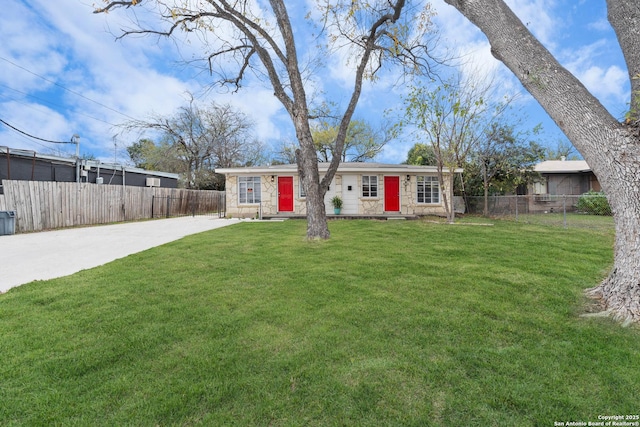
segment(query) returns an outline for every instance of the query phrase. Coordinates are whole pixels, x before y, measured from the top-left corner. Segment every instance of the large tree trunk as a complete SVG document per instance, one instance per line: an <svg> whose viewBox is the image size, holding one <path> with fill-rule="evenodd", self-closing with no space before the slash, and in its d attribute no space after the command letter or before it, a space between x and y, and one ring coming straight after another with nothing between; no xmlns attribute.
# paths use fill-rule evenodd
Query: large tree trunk
<svg viewBox="0 0 640 427"><path fill-rule="evenodd" d="M311 139L310 133L307 138L307 143L301 142L301 148L296 151L296 159L300 178L306 191L307 229L307 239L311 240L318 239L326 239L330 238L324 201L326 190L321 184L318 167L317 154L313 145L308 143Z"/></svg>
<svg viewBox="0 0 640 427"><path fill-rule="evenodd" d="M500 60L511 70L551 117L582 155L598 178L612 208L616 230L613 270L607 279L588 293L600 298L606 313L617 319L627 323L640 321L640 162L639 139L637 129L620 123L605 109L597 99L542 46L502 0L444 0L454 6L485 33L491 45L493 55ZM610 20L618 35L631 75L637 74L640 61L636 49L640 42L638 21L640 17L636 0L608 0ZM631 105L637 105L635 92Z"/></svg>
<svg viewBox="0 0 640 427"><path fill-rule="evenodd" d="M598 177L603 176L602 186L607 195L613 214L615 223L614 266L608 277L597 287L589 290L588 294L599 299L602 303L605 313L626 324L640 322L640 157L638 147L638 129L631 126L626 126L613 133L612 140L604 146L603 160L593 159L597 167L591 167Z"/></svg>
<svg viewBox="0 0 640 427"><path fill-rule="evenodd" d="M222 73L217 83L234 86L239 89L250 69L269 79L276 97L283 105L292 119L300 145L300 154L297 161L307 193L307 239L329 238L324 205L324 195L338 168L349 126L360 96L364 77L372 78L387 60L394 60L412 73L419 70L429 72L428 60L430 56L422 37L404 32L405 24L399 23L406 0L387 1L382 4L363 4L344 2L327 5L320 21L328 33L335 31L336 39L320 37L320 44L349 46L353 47L352 58L356 66L353 90L339 125L332 159L326 173L320 180L315 149L309 127L310 114L305 88L309 83L309 69L301 73L298 51L286 4L285 0L269 0L276 26L267 19L255 20L260 16L272 14L264 10L266 2L211 0L200 2L185 2L184 7L173 9L163 1L143 2L136 0L104 1L105 5L96 9L93 13L106 13L112 10L150 3L156 5L165 29L142 26L124 31L121 36L147 34L170 37L179 32L197 32L206 40L211 36L211 44L207 42L204 57L212 71L220 65ZM421 34L425 35L430 29L430 12L426 9L420 20ZM238 68L231 67L232 72L226 68L233 62ZM337 23L346 17L349 22ZM236 30L226 31L227 25ZM373 55L375 64L369 63ZM305 62L315 60L308 57Z"/></svg>
<svg viewBox="0 0 640 427"><path fill-rule="evenodd" d="M615 196L609 198L614 213L616 232L614 251L614 266L608 277L598 286L588 291L588 294L599 299L602 303L605 313L626 324L640 321L640 220L640 193L637 187L631 180L637 180L638 175L629 177L626 172Z"/></svg>
<svg viewBox="0 0 640 427"><path fill-rule="evenodd" d="M449 173L449 174L445 176L444 171L444 167L438 164L437 173L441 189L442 202L445 208L446 219L449 224L453 224L455 221L455 211L453 197L453 189L455 168L447 168Z"/></svg>
<svg viewBox="0 0 640 427"><path fill-rule="evenodd" d="M481 170L483 183L483 200L484 204L483 209L483 216L487 217L489 216L488 201L489 180L486 166L486 162L483 158L481 166Z"/></svg>

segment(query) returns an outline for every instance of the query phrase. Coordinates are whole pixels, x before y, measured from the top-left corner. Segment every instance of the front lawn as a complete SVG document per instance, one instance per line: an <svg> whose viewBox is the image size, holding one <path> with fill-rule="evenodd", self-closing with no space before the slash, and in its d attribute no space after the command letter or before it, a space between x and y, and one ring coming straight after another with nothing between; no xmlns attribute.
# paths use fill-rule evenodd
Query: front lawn
<svg viewBox="0 0 640 427"><path fill-rule="evenodd" d="M189 425L314 426L338 425L489 426L553 426L555 422L598 421L598 415L632 415L640 412L640 330L622 328L607 319L580 317L589 307L581 291L603 279L612 262L612 232L556 228L505 222L492 225L446 225L415 221L331 221L332 239L326 242L304 242L305 221L248 222L189 237L70 277L25 285L0 296L0 375L0 425L129 425L144 426Z"/></svg>

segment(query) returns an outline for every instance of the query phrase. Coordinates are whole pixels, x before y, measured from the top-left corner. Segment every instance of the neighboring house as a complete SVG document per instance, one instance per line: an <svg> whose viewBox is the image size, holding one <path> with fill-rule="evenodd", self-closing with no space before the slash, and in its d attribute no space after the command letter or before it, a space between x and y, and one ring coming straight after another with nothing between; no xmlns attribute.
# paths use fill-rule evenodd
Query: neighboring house
<svg viewBox="0 0 640 427"><path fill-rule="evenodd" d="M562 207L562 196L577 196L590 191L601 191L601 187L596 177L587 163L583 160L568 160L564 159L558 160L550 160L541 162L535 166L534 171L540 173L540 179L530 186L529 193L533 195L530 205L530 210L537 211L551 211Z"/></svg>
<svg viewBox="0 0 640 427"><path fill-rule="evenodd" d="M397 165L374 163L341 163L325 195L325 206L327 214L332 215L334 210L330 200L338 194L344 202L340 215L379 217L434 215L445 215L442 192L451 190L452 177L448 173L444 187L438 180L436 166ZM305 192L300 183L297 165L277 165L273 166L238 168L224 168L216 169L216 173L224 174L226 185L226 210L228 215L243 217L293 217L306 215L306 201ZM328 170L329 163L318 163L321 176ZM456 169L454 173L461 173L463 169ZM449 204L452 198L448 196Z"/></svg>
<svg viewBox="0 0 640 427"><path fill-rule="evenodd" d="M84 182L102 184L137 186L148 186L170 188L177 188L179 176L178 174L146 170L93 160L78 160L55 156L39 154L33 151L0 147L0 181L5 180L21 180L67 182Z"/></svg>

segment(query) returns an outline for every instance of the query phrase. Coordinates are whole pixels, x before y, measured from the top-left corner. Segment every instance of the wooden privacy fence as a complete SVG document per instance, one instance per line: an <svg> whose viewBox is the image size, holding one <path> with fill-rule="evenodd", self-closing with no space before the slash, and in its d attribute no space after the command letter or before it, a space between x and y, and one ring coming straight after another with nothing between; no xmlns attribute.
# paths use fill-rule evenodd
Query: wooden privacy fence
<svg viewBox="0 0 640 427"><path fill-rule="evenodd" d="M86 183L2 180L3 193L0 197L0 210L16 211L16 232L26 232L67 227L81 226L173 216L203 214L223 214L224 208L225 192L215 191L105 185Z"/></svg>

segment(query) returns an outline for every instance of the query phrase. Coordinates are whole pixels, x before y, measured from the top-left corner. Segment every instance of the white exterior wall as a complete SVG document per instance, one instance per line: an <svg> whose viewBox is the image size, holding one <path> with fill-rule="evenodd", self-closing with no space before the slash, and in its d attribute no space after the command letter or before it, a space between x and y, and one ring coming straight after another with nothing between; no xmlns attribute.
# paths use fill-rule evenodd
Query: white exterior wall
<svg viewBox="0 0 640 427"><path fill-rule="evenodd" d="M350 174L342 175L341 196L343 200L343 205L342 214L359 214L360 197L359 195L360 191L358 183L358 179L357 175Z"/></svg>

